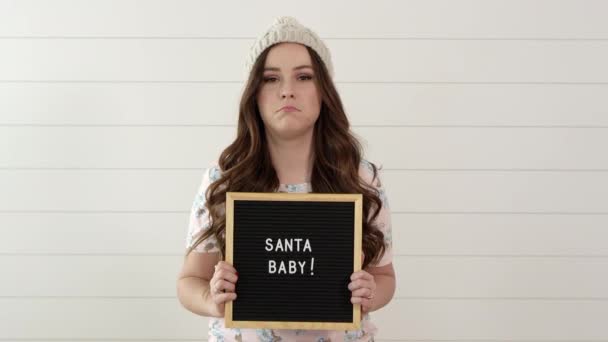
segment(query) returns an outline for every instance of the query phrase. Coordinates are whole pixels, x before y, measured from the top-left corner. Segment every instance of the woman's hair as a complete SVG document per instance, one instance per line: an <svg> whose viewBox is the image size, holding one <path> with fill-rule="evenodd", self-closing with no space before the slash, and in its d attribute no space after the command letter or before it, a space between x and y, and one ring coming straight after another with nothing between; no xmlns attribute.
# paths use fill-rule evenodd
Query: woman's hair
<svg viewBox="0 0 608 342"><path fill-rule="evenodd" d="M311 58L315 76L313 77L322 100L320 114L314 126L313 147L314 151L313 167L310 181L313 193L362 193L363 203L362 244L365 257L363 268L381 258L385 250L384 235L373 223L379 213L382 203L377 190L360 177L359 170L362 157L361 145L352 132L340 98L323 62L314 50L306 46ZM223 259L225 252L225 203L227 191L240 192L276 192L280 183L271 161L263 123L256 99L257 92L262 84L265 61L271 46L262 52L254 64L240 101L237 135L234 141L221 154L218 161L222 176L207 187L205 205L209 215L210 226L193 243L187 250L186 256L200 243L211 236L216 238ZM370 162L373 172L372 183L376 179L378 168ZM373 216L368 214L373 211Z"/></svg>

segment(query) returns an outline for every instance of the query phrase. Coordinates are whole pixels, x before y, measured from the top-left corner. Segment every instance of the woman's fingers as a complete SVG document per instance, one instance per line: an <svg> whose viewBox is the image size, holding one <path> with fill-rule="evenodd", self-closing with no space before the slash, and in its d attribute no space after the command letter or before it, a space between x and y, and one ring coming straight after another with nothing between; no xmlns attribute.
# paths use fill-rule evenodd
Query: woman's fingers
<svg viewBox="0 0 608 342"><path fill-rule="evenodd" d="M214 302L217 304L221 304L226 302L229 301L233 301L235 300L237 296L236 293L219 293L221 294L217 294L212 297Z"/></svg>
<svg viewBox="0 0 608 342"><path fill-rule="evenodd" d="M234 292L235 290L235 284L232 283L225 280L218 280L215 285L216 292Z"/></svg>
<svg viewBox="0 0 608 342"><path fill-rule="evenodd" d="M369 306L371 300L366 298L360 297L351 297L351 303L356 304L360 304L364 306Z"/></svg>
<svg viewBox="0 0 608 342"><path fill-rule="evenodd" d="M237 281L238 277L235 272L232 272L225 269L218 269L213 276L219 279L228 281L234 283Z"/></svg>
<svg viewBox="0 0 608 342"><path fill-rule="evenodd" d="M235 268L231 265L223 261L220 261L215 267L214 277L216 274L223 279L230 280L228 281L235 282L238 275L238 274Z"/></svg>
<svg viewBox="0 0 608 342"><path fill-rule="evenodd" d="M228 263L224 261L219 261L217 265L215 266L216 270L216 271L222 269L227 271L231 273L237 273L236 269L231 265Z"/></svg>
<svg viewBox="0 0 608 342"><path fill-rule="evenodd" d="M361 279L357 279L348 284L348 288L350 291L354 291L361 288L368 288L372 290L376 288L375 282L373 280Z"/></svg>
<svg viewBox="0 0 608 342"><path fill-rule="evenodd" d="M354 272L351 276L351 281L348 286L349 290L352 292L351 303L356 304L360 304L363 312L369 311L371 307L371 299L373 298L376 287L375 279L372 275L365 271Z"/></svg>
<svg viewBox="0 0 608 342"><path fill-rule="evenodd" d="M366 313L371 310L371 304L372 306L371 299L370 299L362 297L352 297L351 299L351 303L354 304L360 304L362 313Z"/></svg>
<svg viewBox="0 0 608 342"><path fill-rule="evenodd" d="M352 297L355 297L368 298L372 296L373 292L370 288L360 288L352 292Z"/></svg>
<svg viewBox="0 0 608 342"><path fill-rule="evenodd" d="M351 281L353 281L361 278L370 280L373 279L373 276L367 272L362 270L360 271L354 272L351 276Z"/></svg>
<svg viewBox="0 0 608 342"><path fill-rule="evenodd" d="M216 304L219 304L236 299L235 288L235 284L238 278L237 273L233 266L221 260L215 267L214 275L213 276L209 283L211 295L213 300Z"/></svg>

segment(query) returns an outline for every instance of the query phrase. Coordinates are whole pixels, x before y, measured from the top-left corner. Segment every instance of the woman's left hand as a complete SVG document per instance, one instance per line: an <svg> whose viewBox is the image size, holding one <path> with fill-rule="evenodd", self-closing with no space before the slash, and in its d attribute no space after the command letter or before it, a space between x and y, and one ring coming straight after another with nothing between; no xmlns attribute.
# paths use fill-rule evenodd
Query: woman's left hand
<svg viewBox="0 0 608 342"><path fill-rule="evenodd" d="M361 270L361 271L354 272L351 276L351 281L348 286L348 289L352 292L351 302L354 304L361 304L362 313L366 313L371 309L372 305L372 300L375 294L376 288L376 284L373 275L365 271Z"/></svg>

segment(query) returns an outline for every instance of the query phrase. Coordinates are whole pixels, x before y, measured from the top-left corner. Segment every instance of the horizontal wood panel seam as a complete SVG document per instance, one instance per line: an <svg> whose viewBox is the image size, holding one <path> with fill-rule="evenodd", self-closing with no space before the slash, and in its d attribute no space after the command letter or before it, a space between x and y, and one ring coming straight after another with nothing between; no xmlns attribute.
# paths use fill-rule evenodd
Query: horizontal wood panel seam
<svg viewBox="0 0 608 342"><path fill-rule="evenodd" d="M562 82L542 81L514 82L504 81L489 82L465 81L375 81L335 81L334 84L409 84L440 85L444 84L463 85L608 85L608 81L594 82L560 81ZM225 84L243 84L243 81L236 80L232 81L228 80L224 81L218 80L25 80L0 80L0 83L73 83L118 84L124 83L135 84Z"/></svg>
<svg viewBox="0 0 608 342"><path fill-rule="evenodd" d="M362 125L350 125L350 127L377 128L464 128L497 128L501 129L506 128L552 128L561 129L565 128L584 129L606 129L608 126L604 125L593 126L589 125L436 125L380 124L376 125L372 124L364 124ZM178 128L183 127L187 128L194 127L232 127L236 128L237 124L71 124L67 123L63 124L48 124L26 123L0 123L0 127L34 127L71 128L75 127L80 128L92 128L123 127L135 127L139 128L146 127L155 127Z"/></svg>
<svg viewBox="0 0 608 342"><path fill-rule="evenodd" d="M88 171L105 171L103 170L119 171L123 170L127 171L131 170L144 171L187 171L191 170L195 171L204 169L204 167L197 168L197 167L184 168L174 167L159 168L151 167L142 168L132 167L49 167L0 167L0 170L7 171L34 171L41 170L48 171L59 170ZM443 172L441 171L465 172L469 171L508 172L591 172L608 172L608 169L552 169L541 169L513 168L507 169L485 168L464 168L460 169L448 168L383 168L382 171L426 171L431 172L436 171Z"/></svg>
<svg viewBox="0 0 608 342"><path fill-rule="evenodd" d="M412 254L394 253L393 257L402 257L431 258L435 257L442 258L526 258L601 258L608 258L608 254ZM184 256L181 254L162 253L156 254L144 253L138 254L140 253L6 253L0 252L0 257L7 256L21 256L25 257L34 256L60 257L69 256L80 256L78 257L89 256L93 257L102 256L115 257L115 256L138 257L171 257Z"/></svg>
<svg viewBox="0 0 608 342"><path fill-rule="evenodd" d="M382 40L405 41L419 40L420 41L583 41L608 41L608 38L589 38L567 37L554 38L546 37L530 37L526 38L520 37L429 37L384 37L380 36L374 37L342 37L320 36L321 39L329 41L334 40ZM15 36L8 36L0 36L0 39L10 40L21 39L52 40L89 40L93 39L98 40L250 40L254 41L257 37L241 37L235 36L231 37L211 36L55 36L51 35L47 36L29 36L25 35Z"/></svg>
<svg viewBox="0 0 608 342"><path fill-rule="evenodd" d="M0 210L0 214L37 214L35 213L44 214L98 214L102 213L107 214L143 213L148 214L165 214L169 213L184 214L190 213L190 211L152 210L98 210L94 211L90 210ZM608 215L608 212L540 212L512 212L507 211L497 212L489 211L485 212L473 211L454 211L450 212L446 211L426 211L422 212L418 211L391 211L391 214L414 214L429 215L446 214L451 215L455 214L470 215L502 215L506 214L513 215L581 215L585 216L590 215Z"/></svg>
<svg viewBox="0 0 608 342"><path fill-rule="evenodd" d="M608 297L478 297L456 296L449 297L447 296L395 296L392 300L479 300L520 301L550 301L554 302L565 301L608 301ZM68 299L72 300L83 299L127 299L159 299L161 300L177 298L176 296L76 296L31 296L0 296L0 299Z"/></svg>

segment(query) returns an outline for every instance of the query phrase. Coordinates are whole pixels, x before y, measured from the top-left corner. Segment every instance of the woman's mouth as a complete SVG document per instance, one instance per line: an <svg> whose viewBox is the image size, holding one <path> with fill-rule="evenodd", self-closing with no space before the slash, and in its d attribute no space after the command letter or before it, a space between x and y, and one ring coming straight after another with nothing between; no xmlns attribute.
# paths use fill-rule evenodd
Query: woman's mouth
<svg viewBox="0 0 608 342"><path fill-rule="evenodd" d="M288 112L293 112L298 111L300 110L295 107L291 106L285 106L280 109L279 110L279 111Z"/></svg>

